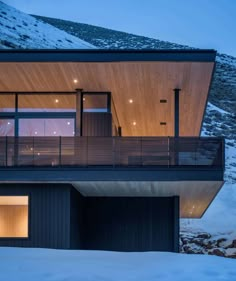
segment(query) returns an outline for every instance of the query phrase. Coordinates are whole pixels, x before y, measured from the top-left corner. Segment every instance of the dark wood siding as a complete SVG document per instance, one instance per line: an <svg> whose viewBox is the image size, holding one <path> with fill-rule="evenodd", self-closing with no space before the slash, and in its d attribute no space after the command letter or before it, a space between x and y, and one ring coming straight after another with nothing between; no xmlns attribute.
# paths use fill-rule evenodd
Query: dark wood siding
<svg viewBox="0 0 236 281"><path fill-rule="evenodd" d="M86 249L125 251L178 251L178 233L177 233L179 222L179 218L178 197L163 197L165 198L149 197L87 197L85 206L84 225L83 247Z"/></svg>
<svg viewBox="0 0 236 281"><path fill-rule="evenodd" d="M69 206L70 202L70 192L71 186L66 184L0 184L0 195L29 195L29 238L17 239L10 239L0 238L0 246L34 247L55 248L64 248L66 249L70 247L70 235L69 226L70 222L69 218L70 214L70 210Z"/></svg>
<svg viewBox="0 0 236 281"><path fill-rule="evenodd" d="M72 249L110 250L121 251L178 251L179 237L179 197L84 197L69 184L0 184L0 195L29 195L29 238L0 238L0 246L33 247Z"/></svg>
<svg viewBox="0 0 236 281"><path fill-rule="evenodd" d="M71 189L70 198L70 248L73 249L81 249L83 245L82 244L82 239L84 231L84 222L83 217L84 211L83 213L84 207L84 198L76 189L72 187Z"/></svg>
<svg viewBox="0 0 236 281"><path fill-rule="evenodd" d="M99 113L89 112L85 112L84 114L83 112L82 123L82 135L85 136L112 136L112 120L111 113Z"/></svg>

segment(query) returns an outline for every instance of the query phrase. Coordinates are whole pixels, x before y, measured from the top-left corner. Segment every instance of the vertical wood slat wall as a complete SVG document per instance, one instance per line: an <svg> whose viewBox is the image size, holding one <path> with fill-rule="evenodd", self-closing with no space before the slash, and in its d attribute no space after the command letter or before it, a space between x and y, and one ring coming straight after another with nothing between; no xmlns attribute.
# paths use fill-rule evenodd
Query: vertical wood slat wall
<svg viewBox="0 0 236 281"><path fill-rule="evenodd" d="M85 212L83 244L85 249L102 250L127 251L162 251L179 252L179 198L177 197L90 197L86 197Z"/></svg>
<svg viewBox="0 0 236 281"><path fill-rule="evenodd" d="M69 249L70 245L70 192L71 186L66 184L0 184L0 195L29 195L29 238L0 238L0 246L32 247L57 248L62 248Z"/></svg>

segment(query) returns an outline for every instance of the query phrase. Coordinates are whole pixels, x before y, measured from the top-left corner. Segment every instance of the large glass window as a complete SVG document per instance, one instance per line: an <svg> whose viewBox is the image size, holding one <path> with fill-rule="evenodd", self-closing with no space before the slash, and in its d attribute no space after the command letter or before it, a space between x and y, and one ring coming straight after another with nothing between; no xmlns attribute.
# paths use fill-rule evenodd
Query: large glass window
<svg viewBox="0 0 236 281"><path fill-rule="evenodd" d="M75 126L73 118L68 118L64 119L60 118L54 119L43 119L36 118L32 119L19 119L19 136L74 136L74 126Z"/></svg>
<svg viewBox="0 0 236 281"><path fill-rule="evenodd" d="M76 110L76 98L75 94L25 94L21 94L19 95L18 96L18 111L21 112L75 112Z"/></svg>
<svg viewBox="0 0 236 281"><path fill-rule="evenodd" d="M1 94L0 97L0 112L14 112L15 110L15 95L13 94Z"/></svg>
<svg viewBox="0 0 236 281"><path fill-rule="evenodd" d="M28 237L28 216L29 218L28 211L29 200L28 196L0 196L0 238L24 238Z"/></svg>
<svg viewBox="0 0 236 281"><path fill-rule="evenodd" d="M90 94L83 94L83 112L108 112L109 108L108 107L108 94L102 94L104 93L98 94L92 94L88 93Z"/></svg>
<svg viewBox="0 0 236 281"><path fill-rule="evenodd" d="M0 119L0 136L14 136L15 124L15 123L14 119Z"/></svg>

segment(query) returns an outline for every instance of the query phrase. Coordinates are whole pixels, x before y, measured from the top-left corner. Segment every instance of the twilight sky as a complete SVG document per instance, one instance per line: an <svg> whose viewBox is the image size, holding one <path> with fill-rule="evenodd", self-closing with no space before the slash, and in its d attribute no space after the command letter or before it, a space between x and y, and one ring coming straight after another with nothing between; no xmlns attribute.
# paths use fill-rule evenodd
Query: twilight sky
<svg viewBox="0 0 236 281"><path fill-rule="evenodd" d="M2 1L17 8L27 13L70 20L95 25L145 36L201 48L212 48L219 51L236 57L236 0L115 0L23 0L4 0Z"/></svg>

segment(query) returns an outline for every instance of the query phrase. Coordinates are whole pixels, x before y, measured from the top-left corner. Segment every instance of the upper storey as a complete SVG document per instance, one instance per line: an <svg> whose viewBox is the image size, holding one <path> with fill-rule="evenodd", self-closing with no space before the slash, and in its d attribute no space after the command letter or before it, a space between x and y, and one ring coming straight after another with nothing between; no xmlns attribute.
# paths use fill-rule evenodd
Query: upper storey
<svg viewBox="0 0 236 281"><path fill-rule="evenodd" d="M122 131L122 136L174 136L174 96L173 89L177 88L181 89L179 109L179 136L199 136L214 68L216 52L212 50L0 50L0 92L40 92L44 91L53 92L70 92L81 87L84 91L105 92L111 92Z"/></svg>

